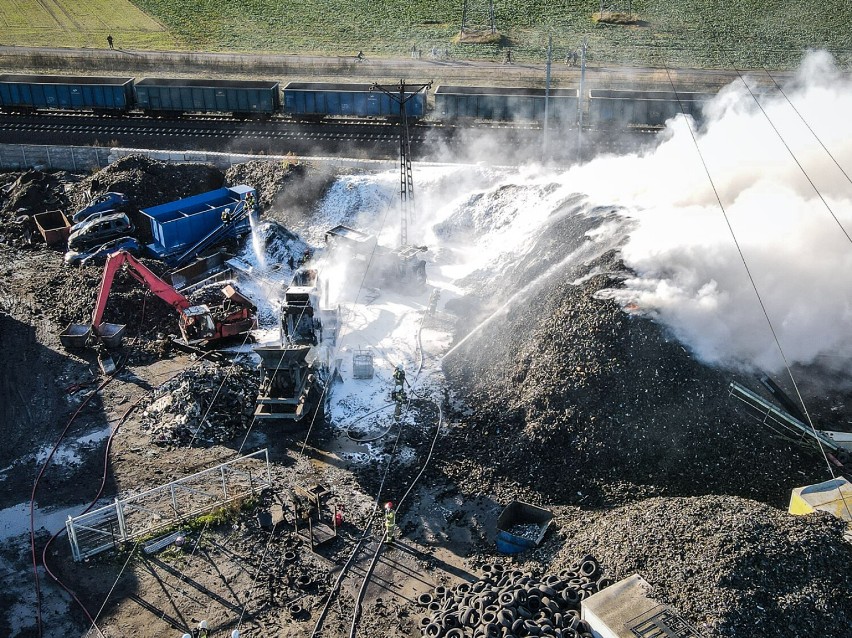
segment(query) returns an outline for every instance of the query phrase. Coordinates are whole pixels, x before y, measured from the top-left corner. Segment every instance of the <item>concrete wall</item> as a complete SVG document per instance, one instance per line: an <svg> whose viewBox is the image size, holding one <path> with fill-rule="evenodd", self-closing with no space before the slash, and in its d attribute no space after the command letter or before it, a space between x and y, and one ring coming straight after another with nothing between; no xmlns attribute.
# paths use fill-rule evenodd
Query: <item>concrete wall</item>
<svg viewBox="0 0 852 638"><path fill-rule="evenodd" d="M221 153L197 151L165 151L148 149L10 144L0 144L0 170L24 170L37 167L43 170L66 170L74 172L92 172L98 170L119 159L134 154L141 154L160 161L181 163L192 162L208 163L224 170L235 164L243 163L253 160L280 161L298 161L327 164L341 167L358 168L366 170L389 170L399 165L394 161L354 159L331 157L299 157L280 155L254 155Z"/></svg>

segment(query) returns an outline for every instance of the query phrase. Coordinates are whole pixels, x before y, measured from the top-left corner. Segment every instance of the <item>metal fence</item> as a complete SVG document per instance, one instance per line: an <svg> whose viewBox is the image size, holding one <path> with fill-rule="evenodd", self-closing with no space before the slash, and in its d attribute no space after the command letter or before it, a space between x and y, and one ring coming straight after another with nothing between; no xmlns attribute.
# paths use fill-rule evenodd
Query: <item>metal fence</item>
<svg viewBox="0 0 852 638"><path fill-rule="evenodd" d="M203 514L229 502L243 498L271 486L268 451L263 449L144 492L120 499L109 505L76 517L69 517L66 524L73 557L78 561L115 547L119 544L150 534L185 519Z"/></svg>

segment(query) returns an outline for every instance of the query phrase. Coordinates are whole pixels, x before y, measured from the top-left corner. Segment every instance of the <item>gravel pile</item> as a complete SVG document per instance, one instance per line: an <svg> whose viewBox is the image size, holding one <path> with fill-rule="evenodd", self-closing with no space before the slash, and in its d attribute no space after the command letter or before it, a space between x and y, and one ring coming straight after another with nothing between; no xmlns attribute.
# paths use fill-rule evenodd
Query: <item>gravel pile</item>
<svg viewBox="0 0 852 638"><path fill-rule="evenodd" d="M258 375L256 369L239 363L224 366L205 361L200 367L193 367L185 373L165 383L156 390L144 410L141 422L143 430L150 432L152 442L161 445L188 445L191 441L212 444L230 441L239 433L246 431L252 419L258 388Z"/></svg>
<svg viewBox="0 0 852 638"><path fill-rule="evenodd" d="M816 458L774 440L727 399L727 384L737 375L704 366L660 326L649 319L627 313L598 293L618 285L628 273L615 252L598 253L546 276L548 269L573 251L582 249L583 234L597 222L593 216L567 216L541 236L526 258L498 280L480 279L480 300L458 302L459 335L466 334L517 291L539 278L543 279L444 360L444 369L461 400L451 417L454 423L443 443L438 468L465 492L486 495L503 504L519 497L532 502L605 508L641 501L612 512L581 514L576 522L566 523L555 541L566 547L550 562L541 548L531 553L551 570L562 569L586 551L596 556L615 579L637 572L658 588L659 596L712 636L848 635L852 610L849 576L850 548L840 540L839 523L822 516L799 519L757 501L785 508L792 487L827 479L825 466Z"/></svg>
<svg viewBox="0 0 852 638"><path fill-rule="evenodd" d="M21 173L7 173L0 176L0 244L21 248L42 244L43 240L34 222L34 215L48 211L55 210L69 211L69 197L64 186L78 180L76 176L63 171L47 172L34 169Z"/></svg>
<svg viewBox="0 0 852 638"><path fill-rule="evenodd" d="M844 523L824 513L800 518L755 501L733 497L708 496L688 498L654 498L605 512L576 512L558 518L559 532L544 543L557 550L550 562L551 570L565 569L587 552L596 556L614 581L638 573L652 585L654 598L670 605L709 636L759 636L767 638L794 636L846 636L852 626L852 545L842 539Z"/></svg>

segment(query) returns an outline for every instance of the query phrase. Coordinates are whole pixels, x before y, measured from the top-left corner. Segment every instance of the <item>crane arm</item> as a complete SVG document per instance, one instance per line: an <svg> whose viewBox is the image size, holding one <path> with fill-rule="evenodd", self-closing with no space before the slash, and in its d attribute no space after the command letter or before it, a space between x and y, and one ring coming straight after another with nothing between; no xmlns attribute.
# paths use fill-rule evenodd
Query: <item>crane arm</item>
<svg viewBox="0 0 852 638"><path fill-rule="evenodd" d="M101 325L106 305L116 272L126 263L130 269L130 274L138 281L146 286L156 295L180 312L190 307L190 302L173 287L164 281L143 264L126 251L119 251L108 256L104 270L96 304L93 314L92 325L96 328Z"/></svg>

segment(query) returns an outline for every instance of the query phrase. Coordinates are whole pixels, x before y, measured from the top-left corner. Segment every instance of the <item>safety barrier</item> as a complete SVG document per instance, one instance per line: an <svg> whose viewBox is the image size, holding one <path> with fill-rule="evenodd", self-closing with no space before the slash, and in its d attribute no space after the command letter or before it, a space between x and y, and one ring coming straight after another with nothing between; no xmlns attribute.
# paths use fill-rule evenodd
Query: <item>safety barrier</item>
<svg viewBox="0 0 852 638"><path fill-rule="evenodd" d="M115 547L120 544L148 535L185 519L197 516L233 501L246 497L271 486L268 451L263 449L149 490L121 499L117 498L114 503L79 516L67 518L66 526L74 560L79 561Z"/></svg>

